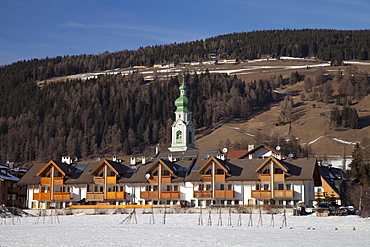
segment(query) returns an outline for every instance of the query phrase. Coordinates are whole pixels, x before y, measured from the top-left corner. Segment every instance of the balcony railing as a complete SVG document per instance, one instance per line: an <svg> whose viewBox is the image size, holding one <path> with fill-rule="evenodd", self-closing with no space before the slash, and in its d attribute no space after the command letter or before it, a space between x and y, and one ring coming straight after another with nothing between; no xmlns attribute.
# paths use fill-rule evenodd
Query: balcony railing
<svg viewBox="0 0 370 247"><path fill-rule="evenodd" d="M53 200L70 200L71 198L71 193L69 192L54 192L53 195Z"/></svg>
<svg viewBox="0 0 370 247"><path fill-rule="evenodd" d="M212 198L212 191L194 191L194 198Z"/></svg>
<svg viewBox="0 0 370 247"><path fill-rule="evenodd" d="M169 176L162 176L161 181L162 179L162 183L171 183L171 177Z"/></svg>
<svg viewBox="0 0 370 247"><path fill-rule="evenodd" d="M234 198L234 191L232 190L215 190L215 198Z"/></svg>
<svg viewBox="0 0 370 247"><path fill-rule="evenodd" d="M274 181L277 182L284 182L285 180L285 174L274 174Z"/></svg>
<svg viewBox="0 0 370 247"><path fill-rule="evenodd" d="M61 177L55 177L54 180L54 185L63 185L64 183L63 178Z"/></svg>
<svg viewBox="0 0 370 247"><path fill-rule="evenodd" d="M269 190L252 190L252 198L271 198L271 191Z"/></svg>
<svg viewBox="0 0 370 247"><path fill-rule="evenodd" d="M116 184L116 176L107 176L107 184Z"/></svg>
<svg viewBox="0 0 370 247"><path fill-rule="evenodd" d="M51 178L46 177L42 177L40 180L41 185L50 185L51 181Z"/></svg>
<svg viewBox="0 0 370 247"><path fill-rule="evenodd" d="M34 193L33 195L33 199L36 200L50 200L50 193Z"/></svg>
<svg viewBox="0 0 370 247"><path fill-rule="evenodd" d="M107 192L106 195L106 199L125 199L125 192Z"/></svg>
<svg viewBox="0 0 370 247"><path fill-rule="evenodd" d="M259 174L259 179L262 181L270 181L271 177L271 175L269 174Z"/></svg>
<svg viewBox="0 0 370 247"><path fill-rule="evenodd" d="M274 190L274 198L294 198L294 191L292 190Z"/></svg>
<svg viewBox="0 0 370 247"><path fill-rule="evenodd" d="M180 197L180 192L178 191L163 191L165 192L161 192L161 198L166 199L179 199Z"/></svg>
<svg viewBox="0 0 370 247"><path fill-rule="evenodd" d="M215 177L215 182L225 182L225 174L216 174Z"/></svg>
<svg viewBox="0 0 370 247"><path fill-rule="evenodd" d="M212 175L201 175L201 178L202 182L212 182Z"/></svg>
<svg viewBox="0 0 370 247"><path fill-rule="evenodd" d="M104 184L104 177L94 177L94 183L97 184Z"/></svg>
<svg viewBox="0 0 370 247"><path fill-rule="evenodd" d="M158 199L158 193L160 192L156 191L141 191L140 196L143 199Z"/></svg>
<svg viewBox="0 0 370 247"><path fill-rule="evenodd" d="M104 193L102 192L87 192L86 195L86 199L89 200L104 200Z"/></svg>

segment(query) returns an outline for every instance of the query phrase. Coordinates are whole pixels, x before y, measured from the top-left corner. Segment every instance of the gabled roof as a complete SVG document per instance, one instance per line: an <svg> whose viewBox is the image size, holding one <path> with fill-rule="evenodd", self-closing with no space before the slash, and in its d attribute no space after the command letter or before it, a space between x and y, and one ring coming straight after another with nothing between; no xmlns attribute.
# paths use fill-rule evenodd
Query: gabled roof
<svg viewBox="0 0 370 247"><path fill-rule="evenodd" d="M268 165L271 161L278 165L283 171L283 172L287 173L289 172L288 168L283 164L285 163L280 163L280 161L278 161L278 160L271 156L269 158L265 159L263 163L255 170L256 173L260 173L263 168Z"/></svg>
<svg viewBox="0 0 370 247"><path fill-rule="evenodd" d="M277 151L276 150L265 145L262 144L256 147L257 148L252 149L239 157L239 159L243 159L247 157L250 154L254 153L260 149L264 148L278 155L280 155L285 158L287 158L286 156L281 154Z"/></svg>
<svg viewBox="0 0 370 247"><path fill-rule="evenodd" d="M36 175L36 176L40 176L45 170L52 166L54 166L58 171L62 173L63 176L71 175L72 173L72 171L71 166L68 165L64 163L55 161L54 160L50 160Z"/></svg>
<svg viewBox="0 0 370 247"><path fill-rule="evenodd" d="M229 173L230 172L230 168L228 167L226 163L220 161L223 161L214 157L210 157L212 158L209 158L205 164L198 170L199 173L203 173L206 168L212 164L212 162L215 162L225 173Z"/></svg>
<svg viewBox="0 0 370 247"><path fill-rule="evenodd" d="M147 172L150 173L156 168L160 165L162 165L173 175L175 174L176 170L173 165L172 162L160 159L158 159L157 162L155 162Z"/></svg>
<svg viewBox="0 0 370 247"><path fill-rule="evenodd" d="M340 195L340 188L343 184L344 183L352 181L350 179L343 170L338 168L326 166L319 166L319 169L321 177L323 181L323 183L326 183L333 191L336 195L338 198Z"/></svg>
<svg viewBox="0 0 370 247"><path fill-rule="evenodd" d="M100 170L103 169L104 165L107 165L116 175L120 175L124 173L123 165L120 163L105 159L103 160L102 160L90 174L93 175L97 175Z"/></svg>

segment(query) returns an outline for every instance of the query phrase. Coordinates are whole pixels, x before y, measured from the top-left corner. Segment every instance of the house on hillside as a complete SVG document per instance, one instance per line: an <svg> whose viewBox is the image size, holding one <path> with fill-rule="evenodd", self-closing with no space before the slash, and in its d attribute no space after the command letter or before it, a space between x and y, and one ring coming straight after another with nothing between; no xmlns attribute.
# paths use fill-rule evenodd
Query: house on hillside
<svg viewBox="0 0 370 247"><path fill-rule="evenodd" d="M152 66L155 68L173 68L175 67L175 63L157 63Z"/></svg>
<svg viewBox="0 0 370 247"><path fill-rule="evenodd" d="M284 159L288 158L277 151L276 150L264 145L260 145L256 147L253 145L248 145L248 150L229 150L227 153L227 158L232 159L236 158L237 159L265 159L271 156L272 156L278 159Z"/></svg>
<svg viewBox="0 0 370 247"><path fill-rule="evenodd" d="M26 187L22 186L18 186L17 183L20 179L27 171L26 169L16 168L13 167L13 164L8 163L8 165L0 165L0 205L4 205L8 207L12 207L25 208L26 206L26 197L27 199L26 191L27 193Z"/></svg>
<svg viewBox="0 0 370 247"><path fill-rule="evenodd" d="M216 62L218 64L234 64L238 63L238 59L234 58L226 58L222 59L217 59Z"/></svg>

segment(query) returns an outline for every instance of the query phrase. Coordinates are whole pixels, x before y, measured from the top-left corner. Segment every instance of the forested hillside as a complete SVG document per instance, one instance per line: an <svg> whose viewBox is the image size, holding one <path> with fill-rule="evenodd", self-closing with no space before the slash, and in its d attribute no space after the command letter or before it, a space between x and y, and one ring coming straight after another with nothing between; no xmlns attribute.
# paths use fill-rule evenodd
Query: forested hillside
<svg viewBox="0 0 370 247"><path fill-rule="evenodd" d="M79 157L86 157L92 154L105 153L115 154L120 153L130 154L132 150L143 152L147 146L159 143L164 144L170 142L170 128L174 118L173 114L175 110L174 101L179 95L178 87L179 83L178 78L172 78L169 82L156 80L144 86L142 77L135 73L127 77L119 75L111 76L101 76L95 79L84 81L71 81L51 84L42 88L29 84L19 87L19 92L22 97L13 97L1 108L2 116L0 120L1 155L3 161L7 159L18 161L43 160L67 155ZM193 118L197 127L210 126L221 118L248 117L253 109L257 106L261 106L274 99L273 88L269 81L262 81L247 84L234 77L230 77L223 74L212 74L207 73L199 75L185 77L190 93L190 97L194 102Z"/></svg>
<svg viewBox="0 0 370 247"><path fill-rule="evenodd" d="M207 39L185 43L145 47L131 51L126 50L114 53L107 52L97 55L82 55L20 61L0 68L0 153L2 162L8 160L19 162L57 158L61 155L84 157L99 153L118 153L145 152L146 146L170 142L169 129L173 121L174 101L178 95L179 78L172 78L166 81L156 79L150 83L145 84L141 75L135 73L129 76L115 75L100 76L86 81L79 80L55 83L39 88L35 82L49 78L65 75L140 65L150 66L158 62L184 62L209 59L210 53L222 57L237 58L242 60L258 58L263 55L280 56L313 57L338 63L344 59L369 59L370 31L308 30L278 30L228 34ZM235 77L206 73L193 76L187 75L185 79L189 88L190 97L193 101L194 122L198 128L209 127L222 119L247 118L256 107L262 106L276 99L273 90L277 83L275 78L244 83ZM328 84L323 80L314 85L307 79L308 88L304 97L326 99L321 89L313 91L314 86L318 88ZM343 89L338 104L348 97L347 90ZM331 87L325 87L330 99ZM363 93L368 90L359 90Z"/></svg>

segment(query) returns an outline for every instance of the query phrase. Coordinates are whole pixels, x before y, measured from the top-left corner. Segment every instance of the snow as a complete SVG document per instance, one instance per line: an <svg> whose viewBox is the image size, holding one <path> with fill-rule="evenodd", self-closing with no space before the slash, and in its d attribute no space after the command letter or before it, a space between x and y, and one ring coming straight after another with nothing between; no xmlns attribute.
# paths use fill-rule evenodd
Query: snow
<svg viewBox="0 0 370 247"><path fill-rule="evenodd" d="M268 214L262 214L262 227L259 223L259 214L252 214L252 226L248 226L250 214L240 214L242 226L238 224L239 214L231 214L231 225L229 225L229 213L221 214L222 225L218 225L220 214L211 214L212 225L208 225L209 214L207 210L202 210L203 225L198 225L199 213L189 214L166 214L166 221L163 225L164 214L154 214L155 224L150 224L151 214L137 214L137 224L133 222L120 224L129 214L91 215L82 214L67 216L27 217L14 220L14 225L8 217L6 224L2 219L0 227L0 246L195 246L311 246L315 245L326 246L368 246L370 242L370 220L356 216L340 216L318 217L314 215L302 216L286 216L287 227L283 226L284 215L280 214L274 215L274 226L270 225L272 221L272 216Z"/></svg>

